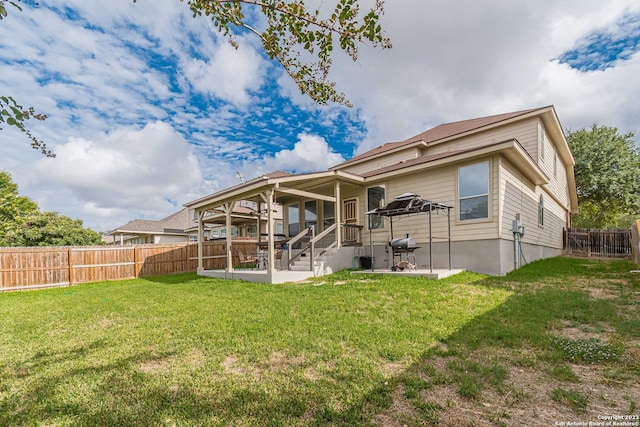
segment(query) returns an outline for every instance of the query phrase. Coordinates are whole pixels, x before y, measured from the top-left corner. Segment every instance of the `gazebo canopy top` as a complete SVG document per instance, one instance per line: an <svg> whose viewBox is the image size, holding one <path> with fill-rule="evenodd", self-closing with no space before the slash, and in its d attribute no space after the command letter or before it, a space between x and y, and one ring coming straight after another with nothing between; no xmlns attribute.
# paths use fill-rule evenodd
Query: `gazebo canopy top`
<svg viewBox="0 0 640 427"><path fill-rule="evenodd" d="M422 199L422 197L418 195L410 193L404 193L396 198L385 206L366 212L367 215L373 215L387 217L416 214L437 210L445 210L452 209L452 207L442 204Z"/></svg>

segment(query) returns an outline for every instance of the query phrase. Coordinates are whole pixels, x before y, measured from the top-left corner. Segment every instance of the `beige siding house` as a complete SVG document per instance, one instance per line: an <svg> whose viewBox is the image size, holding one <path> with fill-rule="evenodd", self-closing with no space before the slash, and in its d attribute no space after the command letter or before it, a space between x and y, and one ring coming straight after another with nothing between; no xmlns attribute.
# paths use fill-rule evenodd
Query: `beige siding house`
<svg viewBox="0 0 640 427"><path fill-rule="evenodd" d="M172 214L160 220L149 220L135 219L111 231L107 235L111 238L106 242L109 244L121 245L142 244L163 244L184 242L189 240L189 235L185 230L189 223L188 210L184 208L179 211Z"/></svg>
<svg viewBox="0 0 640 427"><path fill-rule="evenodd" d="M241 200L252 200L270 209L281 205L284 219L284 234L294 242L287 252L289 258L282 269L291 270L301 258L315 275L353 266L360 255L373 256L373 268L388 268L393 262L388 243L392 237L410 236L416 241L415 260L418 268L446 268L451 243L452 267L496 275L506 274L520 263L561 254L563 247L563 229L570 226L570 215L578 209L573 169L574 162L554 108L549 106L533 109L444 124L405 140L382 145L322 172L299 175L278 173L257 178L246 183L194 201L184 205L203 215L214 208L226 212ZM405 193L417 194L424 199L451 207L450 221L443 215L434 215L430 233L425 215L414 215L392 222L366 214ZM278 273L272 262L266 274L274 278ZM516 218L520 227L515 235L513 229ZM275 249L270 245L269 259L273 259ZM273 231L268 231L268 238L273 239Z"/></svg>

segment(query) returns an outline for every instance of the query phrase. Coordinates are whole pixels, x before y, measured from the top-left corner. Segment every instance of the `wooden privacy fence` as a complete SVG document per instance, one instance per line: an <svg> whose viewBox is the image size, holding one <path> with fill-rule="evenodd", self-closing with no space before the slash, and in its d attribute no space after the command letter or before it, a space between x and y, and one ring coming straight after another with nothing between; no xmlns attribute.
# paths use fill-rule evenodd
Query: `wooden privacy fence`
<svg viewBox="0 0 640 427"><path fill-rule="evenodd" d="M0 248L0 291L17 290L64 286L71 286L76 284L100 281L125 279L197 271L197 243L180 243L178 244L121 246ZM203 242L203 263L205 269L217 269L226 267L226 241L221 240ZM256 240L233 240L233 248L248 253L256 250ZM235 249L233 260L234 267L240 265Z"/></svg>
<svg viewBox="0 0 640 427"><path fill-rule="evenodd" d="M565 231L565 251L569 254L591 257L629 258L633 258L632 243L632 234L631 230L601 230L589 229L571 228Z"/></svg>
<svg viewBox="0 0 640 427"><path fill-rule="evenodd" d="M636 263L640 264L640 220L637 220L632 226L631 233L632 231L632 246L633 256L636 262Z"/></svg>

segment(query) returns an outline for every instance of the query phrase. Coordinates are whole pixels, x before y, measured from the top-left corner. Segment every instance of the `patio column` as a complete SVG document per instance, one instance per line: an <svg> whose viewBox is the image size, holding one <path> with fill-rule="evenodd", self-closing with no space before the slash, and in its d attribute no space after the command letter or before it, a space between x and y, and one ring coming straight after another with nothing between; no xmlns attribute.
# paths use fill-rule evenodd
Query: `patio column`
<svg viewBox="0 0 640 427"><path fill-rule="evenodd" d="M232 248L231 217L233 209L235 205L235 202L225 203L222 208L226 218L226 223L225 221L226 229L226 233L227 265L227 271L232 272L233 270L233 257Z"/></svg>
<svg viewBox="0 0 640 427"><path fill-rule="evenodd" d="M341 220L342 217L341 212L341 208L342 204L341 199L341 191L340 182L336 180L334 194L336 200L335 203L335 210L334 214L336 221L337 226L336 229L336 237L337 249L341 248L342 235Z"/></svg>
<svg viewBox="0 0 640 427"><path fill-rule="evenodd" d="M205 213L204 209L203 211L198 211L198 226L197 253L198 259L197 272L204 271L203 262L203 242L204 238L203 233L204 235L203 228L204 230L203 223Z"/></svg>
<svg viewBox="0 0 640 427"><path fill-rule="evenodd" d="M262 209L261 205L261 201L259 198L257 201L257 241L260 242L261 240L261 209Z"/></svg>
<svg viewBox="0 0 640 427"><path fill-rule="evenodd" d="M270 276L274 274L275 270L274 236L274 227L273 208L274 190L270 190L270 191L263 193L262 197L266 198L267 210L267 249L268 269L268 273Z"/></svg>

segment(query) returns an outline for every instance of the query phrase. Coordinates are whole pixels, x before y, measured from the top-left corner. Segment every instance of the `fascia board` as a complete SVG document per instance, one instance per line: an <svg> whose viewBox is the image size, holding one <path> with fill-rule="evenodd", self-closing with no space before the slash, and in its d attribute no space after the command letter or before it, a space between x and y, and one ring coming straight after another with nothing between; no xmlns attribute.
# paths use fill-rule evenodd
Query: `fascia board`
<svg viewBox="0 0 640 427"><path fill-rule="evenodd" d="M383 151L374 155L353 161L346 161L340 164L333 167L329 168L330 171L340 171L342 168L349 167L381 157L401 151L402 151L419 146L427 147L427 143L421 140L420 141L416 141L385 151ZM341 169L336 169L339 167Z"/></svg>
<svg viewBox="0 0 640 427"><path fill-rule="evenodd" d="M516 140L510 140L475 150L462 153L430 162L423 163L365 178L365 183L375 182L391 178L396 176L409 174L428 169L440 167L461 162L475 158L499 153L503 153L508 158L518 166L521 166L520 169L529 179L537 185L545 184L549 182L549 178L540 169Z"/></svg>

